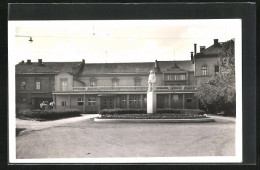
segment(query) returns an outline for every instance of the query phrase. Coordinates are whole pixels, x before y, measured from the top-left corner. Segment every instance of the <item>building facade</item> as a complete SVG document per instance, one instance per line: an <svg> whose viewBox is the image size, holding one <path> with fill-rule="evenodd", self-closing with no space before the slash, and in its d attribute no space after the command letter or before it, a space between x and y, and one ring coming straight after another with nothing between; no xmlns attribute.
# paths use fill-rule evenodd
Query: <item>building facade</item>
<svg viewBox="0 0 260 170"><path fill-rule="evenodd" d="M80 62L43 62L40 60L36 63L29 61L20 63L16 65L16 101L18 109L33 108L39 108L40 101L54 101L55 105L54 109L58 109L75 108L87 113L96 113L103 109L121 108L124 109L146 109L148 82L148 78L150 70L154 70L156 75L155 91L157 98L157 109L163 108L186 109L198 109L198 102L194 95L199 85L206 82L208 78L212 76L217 71L218 61L219 60L218 51L221 50L221 43L214 39L214 44L206 49L202 47L199 53L196 52L196 44L193 53L191 55L191 60L177 61L162 61L135 63L85 63L84 59Z"/></svg>

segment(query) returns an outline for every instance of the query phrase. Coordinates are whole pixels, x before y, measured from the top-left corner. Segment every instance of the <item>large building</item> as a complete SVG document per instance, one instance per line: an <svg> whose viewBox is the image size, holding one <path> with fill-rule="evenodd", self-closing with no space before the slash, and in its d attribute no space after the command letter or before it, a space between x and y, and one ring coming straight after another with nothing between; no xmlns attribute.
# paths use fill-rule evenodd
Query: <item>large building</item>
<svg viewBox="0 0 260 170"><path fill-rule="evenodd" d="M197 48L195 43L194 54L191 54L191 60L179 61L162 61L135 63L85 63L84 59L80 62L44 62L41 60L35 63L30 61L20 63L16 65L16 101L18 109L33 108L39 108L40 102L45 101L55 101L55 109L75 108L88 113L96 113L103 109L119 108L128 109L146 109L146 96L148 88L148 78L150 70L155 70L156 76L155 91L157 98L157 109L162 108L187 109L194 109L198 108L198 102L194 95L199 85L206 82L209 77L219 70L218 66L219 52L223 43L219 43L218 40L214 40L214 45L207 48L201 47L199 53L196 52Z"/></svg>

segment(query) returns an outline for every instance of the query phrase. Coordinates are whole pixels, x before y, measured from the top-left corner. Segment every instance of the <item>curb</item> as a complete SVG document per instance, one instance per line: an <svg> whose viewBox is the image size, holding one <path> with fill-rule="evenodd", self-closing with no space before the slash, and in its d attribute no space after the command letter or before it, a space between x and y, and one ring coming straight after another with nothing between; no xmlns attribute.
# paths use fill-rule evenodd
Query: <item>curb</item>
<svg viewBox="0 0 260 170"><path fill-rule="evenodd" d="M212 122L216 121L214 119L209 117L210 118L196 119L106 119L94 118L94 121L97 122L121 122L138 123L201 123L208 122Z"/></svg>

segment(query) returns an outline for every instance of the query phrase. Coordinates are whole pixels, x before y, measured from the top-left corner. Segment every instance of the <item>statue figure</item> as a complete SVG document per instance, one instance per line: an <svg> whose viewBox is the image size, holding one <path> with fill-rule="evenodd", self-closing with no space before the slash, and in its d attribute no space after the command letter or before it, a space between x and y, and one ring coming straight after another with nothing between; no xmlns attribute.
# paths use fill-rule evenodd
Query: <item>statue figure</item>
<svg viewBox="0 0 260 170"><path fill-rule="evenodd" d="M148 80L148 92L150 92L154 90L154 84L156 81L155 71L153 70L151 70L150 73Z"/></svg>

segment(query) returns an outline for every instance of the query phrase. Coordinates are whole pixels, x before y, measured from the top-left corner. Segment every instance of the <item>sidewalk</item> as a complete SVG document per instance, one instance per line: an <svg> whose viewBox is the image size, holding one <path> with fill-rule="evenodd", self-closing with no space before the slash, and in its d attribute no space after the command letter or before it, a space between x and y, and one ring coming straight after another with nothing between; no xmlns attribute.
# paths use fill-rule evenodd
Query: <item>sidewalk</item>
<svg viewBox="0 0 260 170"><path fill-rule="evenodd" d="M80 117L68 118L58 120L50 121L45 121L43 122L31 120L24 120L16 118L16 128L25 128L26 130L22 132L37 130L40 130L64 124L69 123L86 120L87 119L93 118L98 116L98 114L84 114Z"/></svg>
<svg viewBox="0 0 260 170"><path fill-rule="evenodd" d="M236 122L236 118L234 117L228 117L220 116L209 114L208 113L208 117L210 117L217 121L226 122L231 122L235 123Z"/></svg>

